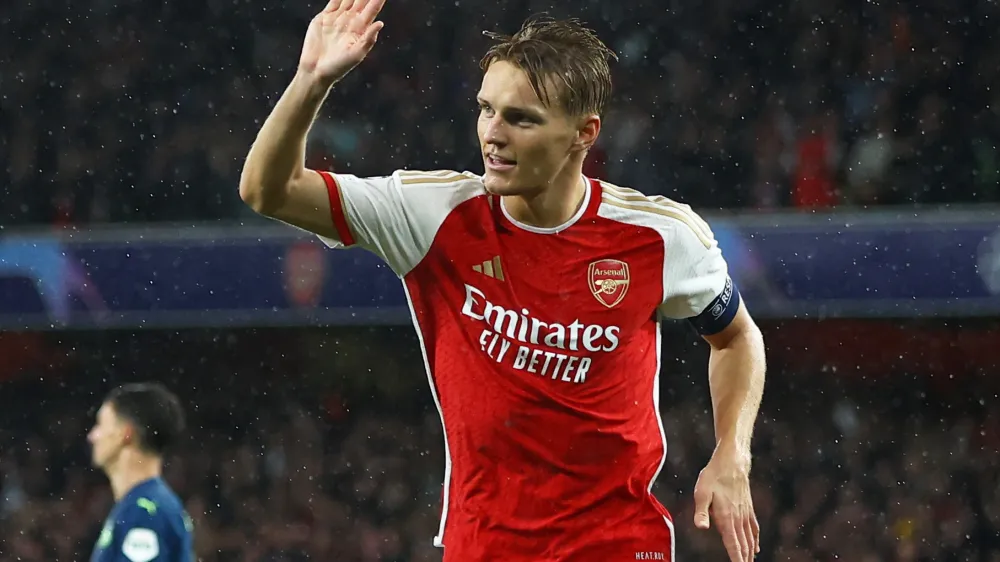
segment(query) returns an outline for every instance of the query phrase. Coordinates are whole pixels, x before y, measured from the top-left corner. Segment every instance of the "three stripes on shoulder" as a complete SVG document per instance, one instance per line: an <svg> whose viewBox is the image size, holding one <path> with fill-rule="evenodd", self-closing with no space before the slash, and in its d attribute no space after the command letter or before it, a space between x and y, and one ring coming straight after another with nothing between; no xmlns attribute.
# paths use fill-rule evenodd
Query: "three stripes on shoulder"
<svg viewBox="0 0 1000 562"><path fill-rule="evenodd" d="M396 172L400 180L403 185L429 184L448 184L471 180L480 180L480 178L471 172L460 172L449 170L420 171L416 170L400 170Z"/></svg>
<svg viewBox="0 0 1000 562"><path fill-rule="evenodd" d="M676 202L666 197L658 195L646 195L633 189L618 186L598 180L602 187L602 200L605 204L631 211L648 213L679 221L689 228L706 248L710 248L715 241L713 232L708 224L688 205Z"/></svg>

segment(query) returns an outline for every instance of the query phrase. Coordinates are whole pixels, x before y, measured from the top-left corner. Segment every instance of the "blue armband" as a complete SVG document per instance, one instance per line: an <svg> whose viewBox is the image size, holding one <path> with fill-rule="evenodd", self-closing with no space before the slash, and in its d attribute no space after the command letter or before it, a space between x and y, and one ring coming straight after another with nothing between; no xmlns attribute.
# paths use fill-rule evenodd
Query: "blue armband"
<svg viewBox="0 0 1000 562"><path fill-rule="evenodd" d="M739 292L731 278L727 276L723 289L701 314L688 320L698 333L704 336L717 334L723 330L731 323L739 308L741 299Z"/></svg>

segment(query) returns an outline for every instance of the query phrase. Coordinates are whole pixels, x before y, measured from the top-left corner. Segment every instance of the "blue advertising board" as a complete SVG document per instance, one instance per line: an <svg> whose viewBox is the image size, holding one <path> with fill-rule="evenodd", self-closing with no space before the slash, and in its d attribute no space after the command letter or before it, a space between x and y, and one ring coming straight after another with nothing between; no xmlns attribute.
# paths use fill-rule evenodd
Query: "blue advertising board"
<svg viewBox="0 0 1000 562"><path fill-rule="evenodd" d="M375 257L361 250L330 250L310 236L278 223L252 225L149 227L6 233L0 236L0 329L110 328L378 324L405 324L411 320L399 279ZM755 316L764 318L859 317L1000 316L1000 212L993 208L971 211L775 214L707 217L745 299Z"/></svg>

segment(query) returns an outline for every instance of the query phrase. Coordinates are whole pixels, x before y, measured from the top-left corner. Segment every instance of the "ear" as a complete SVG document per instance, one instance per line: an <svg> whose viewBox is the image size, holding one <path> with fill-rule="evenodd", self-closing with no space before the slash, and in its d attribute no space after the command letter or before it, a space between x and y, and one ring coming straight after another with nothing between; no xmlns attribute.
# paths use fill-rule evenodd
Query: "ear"
<svg viewBox="0 0 1000 562"><path fill-rule="evenodd" d="M574 150L584 151L589 150L595 143L599 135L601 127L601 117L595 114L584 116L580 121L577 130L577 136L573 146Z"/></svg>
<svg viewBox="0 0 1000 562"><path fill-rule="evenodd" d="M130 444L134 441L135 435L135 429L132 423L123 420L121 424L120 429L121 439L123 444Z"/></svg>

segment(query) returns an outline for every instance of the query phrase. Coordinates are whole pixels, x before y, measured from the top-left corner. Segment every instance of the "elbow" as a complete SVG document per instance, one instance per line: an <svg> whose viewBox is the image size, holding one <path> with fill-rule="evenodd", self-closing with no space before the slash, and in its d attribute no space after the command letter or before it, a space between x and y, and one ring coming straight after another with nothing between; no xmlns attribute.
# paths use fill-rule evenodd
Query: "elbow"
<svg viewBox="0 0 1000 562"><path fill-rule="evenodd" d="M763 362L766 349L762 332L755 323L749 323L739 334L734 340L735 346L745 350L748 355L754 358L755 362Z"/></svg>
<svg viewBox="0 0 1000 562"><path fill-rule="evenodd" d="M761 350L765 350L764 337L761 330L755 323L751 323L745 331L744 335L747 339L752 347Z"/></svg>
<svg viewBox="0 0 1000 562"><path fill-rule="evenodd" d="M261 214L264 209L262 193L260 186L241 178L239 186L239 194L242 201L254 211Z"/></svg>
<svg viewBox="0 0 1000 562"><path fill-rule="evenodd" d="M713 340L708 337L713 352L731 352L733 351L754 356L760 355L764 352L765 348L763 335L758 327L754 326L748 326L735 333L729 334L721 341L717 339Z"/></svg>
<svg viewBox="0 0 1000 562"><path fill-rule="evenodd" d="M239 188L239 194L242 201L255 212L261 215L270 217L280 205L281 195L282 190L270 189L262 182L254 179L246 174L241 177Z"/></svg>
<svg viewBox="0 0 1000 562"><path fill-rule="evenodd" d="M763 378L766 368L766 348L762 332L756 324L752 324L744 331L743 338L747 362L755 366L751 371Z"/></svg>
<svg viewBox="0 0 1000 562"><path fill-rule="evenodd" d="M766 349L762 332L754 323L751 322L726 334L722 340L711 337L707 338L711 346L711 363L724 362L738 367L739 371L754 379L759 379L762 385L767 363Z"/></svg>

